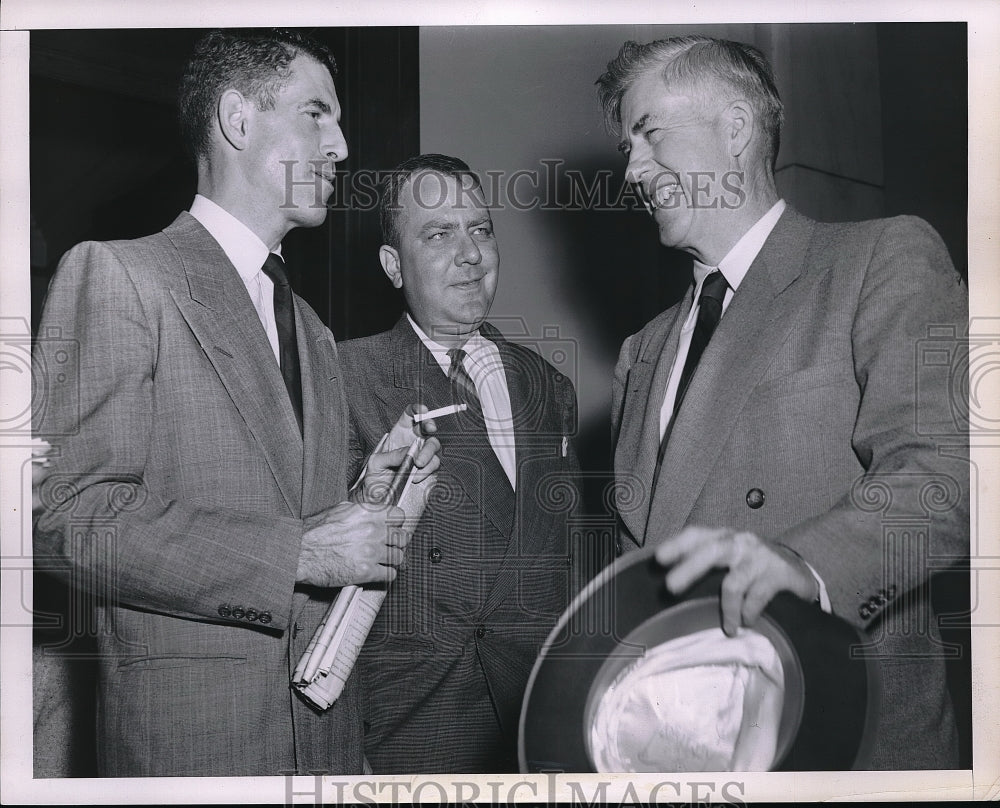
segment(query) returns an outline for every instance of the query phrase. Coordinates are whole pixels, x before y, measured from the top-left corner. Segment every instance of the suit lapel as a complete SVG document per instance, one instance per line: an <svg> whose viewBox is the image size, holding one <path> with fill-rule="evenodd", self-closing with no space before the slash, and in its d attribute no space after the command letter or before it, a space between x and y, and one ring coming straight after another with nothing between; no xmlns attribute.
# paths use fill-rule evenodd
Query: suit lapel
<svg viewBox="0 0 1000 808"><path fill-rule="evenodd" d="M517 481L513 530L497 575L480 616L485 618L503 603L508 602L511 594L522 579L522 570L532 565L542 552L552 529L552 514L538 498L543 495L542 480L546 473L554 468L547 460L557 461L562 434L562 420L555 406L554 390L549 389L544 372L539 373L540 363L529 362L489 324L484 324L480 331L497 345L503 362L513 414L517 463Z"/></svg>
<svg viewBox="0 0 1000 808"><path fill-rule="evenodd" d="M632 535L641 543L645 540L646 522L652 495L651 489L659 443L659 418L668 377L675 358L680 331L693 303L689 293L675 308L673 317L665 319L640 348L638 359L629 371L621 427L615 449L615 467L619 475L629 469L635 476L635 482L646 495L639 497L630 496L626 493L632 486L622 484L623 497L639 505L626 505L619 503L619 514ZM640 402L645 402L644 408L633 405Z"/></svg>
<svg viewBox="0 0 1000 808"><path fill-rule="evenodd" d="M656 529L656 540L680 530L687 520L749 396L792 327L795 312L810 284L804 279L796 283L805 264L813 223L789 209L785 212L746 275L701 358L672 431L657 488L653 495L648 524Z"/></svg>
<svg viewBox="0 0 1000 808"><path fill-rule="evenodd" d="M332 493L344 488L347 482L343 471L346 464L330 458L347 458L349 450L349 423L345 393L336 357L336 348L331 334L315 317L304 314L305 304L295 296L296 319L303 390L303 515L309 515L329 506Z"/></svg>
<svg viewBox="0 0 1000 808"><path fill-rule="evenodd" d="M511 515L503 504L506 498L489 495L495 491L489 481L498 474L504 475L503 482L507 482L502 468L484 435L463 433L463 424L468 424L461 414L443 417L437 421L437 435L443 444L442 465L447 466L449 457L454 458L454 464L476 472L451 476L504 536L511 534ZM448 379L430 352L419 339L404 315L393 330L391 344L394 357L394 390L382 399L390 408L389 412L401 411L406 405L417 401L432 409L452 404L452 397Z"/></svg>
<svg viewBox="0 0 1000 808"><path fill-rule="evenodd" d="M259 444L291 513L299 516L301 509L302 470L302 439L277 362L242 280L219 245L190 214L183 214L164 232L174 245L180 258L187 283L187 290L175 289L171 292L178 307L206 354L251 433Z"/></svg>

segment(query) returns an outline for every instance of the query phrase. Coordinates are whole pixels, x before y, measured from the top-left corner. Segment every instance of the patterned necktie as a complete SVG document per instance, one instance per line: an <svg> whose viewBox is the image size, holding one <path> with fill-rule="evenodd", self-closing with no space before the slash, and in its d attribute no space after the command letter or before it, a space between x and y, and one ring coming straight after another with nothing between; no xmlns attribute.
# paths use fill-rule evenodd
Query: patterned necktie
<svg viewBox="0 0 1000 808"><path fill-rule="evenodd" d="M278 255L270 253L261 270L273 281L273 300L275 320L279 343L280 366L285 385L294 410L301 434L303 425L301 375L296 340L295 322L291 288L288 281L283 260Z"/></svg>
<svg viewBox="0 0 1000 808"><path fill-rule="evenodd" d="M467 354L462 348L452 348L447 352L450 359L449 376L452 389L452 397L456 403L466 403L471 414L481 415L482 411L481 402L474 382L464 366L464 359Z"/></svg>
<svg viewBox="0 0 1000 808"><path fill-rule="evenodd" d="M701 357L721 319L723 302L728 286L726 279L719 270L714 270L705 278L699 298L696 322L674 402L671 416L660 442L653 482L654 490L667 444L688 386Z"/></svg>

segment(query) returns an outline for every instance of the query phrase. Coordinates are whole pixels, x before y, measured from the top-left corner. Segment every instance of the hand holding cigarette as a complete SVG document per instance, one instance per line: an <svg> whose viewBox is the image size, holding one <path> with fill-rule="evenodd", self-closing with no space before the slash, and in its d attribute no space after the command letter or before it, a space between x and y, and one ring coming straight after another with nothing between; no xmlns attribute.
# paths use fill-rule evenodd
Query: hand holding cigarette
<svg viewBox="0 0 1000 808"><path fill-rule="evenodd" d="M418 404L407 407L390 431L369 457L363 482L359 489L362 500L369 503L394 503L410 475L414 485L422 485L436 470L440 464L438 453L441 444L432 434L437 430L432 415L424 405ZM439 410L438 415L446 414Z"/></svg>

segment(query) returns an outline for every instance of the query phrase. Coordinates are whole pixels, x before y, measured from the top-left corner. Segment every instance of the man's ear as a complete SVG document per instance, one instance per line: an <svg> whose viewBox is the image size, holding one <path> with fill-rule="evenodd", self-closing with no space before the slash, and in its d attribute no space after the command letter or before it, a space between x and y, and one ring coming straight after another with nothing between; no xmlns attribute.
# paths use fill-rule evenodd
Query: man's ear
<svg viewBox="0 0 1000 808"><path fill-rule="evenodd" d="M220 98L218 106L218 119L220 130L228 143L236 149L241 150L246 148L249 137L249 123L248 116L250 112L251 104L240 92L234 89L229 89L224 92Z"/></svg>
<svg viewBox="0 0 1000 808"><path fill-rule="evenodd" d="M740 99L730 103L726 109L726 130L728 141L729 152L732 157L737 158L741 156L752 139L754 128L754 115L752 107L747 101Z"/></svg>
<svg viewBox="0 0 1000 808"><path fill-rule="evenodd" d="M388 245L382 244L379 250L379 258L384 271L395 289L400 289L404 286L401 271L398 251L394 248Z"/></svg>

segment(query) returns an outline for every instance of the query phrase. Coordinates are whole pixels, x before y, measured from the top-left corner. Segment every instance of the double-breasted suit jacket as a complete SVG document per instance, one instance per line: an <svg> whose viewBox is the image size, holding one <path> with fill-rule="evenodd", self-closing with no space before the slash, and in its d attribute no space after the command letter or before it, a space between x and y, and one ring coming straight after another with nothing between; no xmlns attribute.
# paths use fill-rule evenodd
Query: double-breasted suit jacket
<svg viewBox="0 0 1000 808"><path fill-rule="evenodd" d="M366 753L375 772L463 772L516 770L516 728L525 686L539 648L568 601L570 575L566 519L576 500L577 461L570 440L575 431L575 394L571 383L534 352L505 339L487 323L479 331L498 346L512 406L517 468L515 493L482 429L477 432L463 413L437 419L442 464L402 566L365 646L360 664L365 687ZM420 402L432 408L453 403L448 379L404 316L392 331L341 344L342 363L349 378L348 397L358 445L354 455L359 461L394 423L405 406Z"/></svg>
<svg viewBox="0 0 1000 808"><path fill-rule="evenodd" d="M312 310L297 296L294 304L303 391L303 431L301 435L272 349L242 280L217 243L193 216L184 213L162 233L132 241L82 243L65 256L49 290L36 353L36 370L47 382L35 429L58 446L59 455L45 489L49 508L35 523L36 562L61 566L96 608L100 662L98 757L102 775L272 775L288 771L361 772L360 723L354 687L325 715L315 712L290 691L288 677L336 591L296 589L295 579L304 518L345 499L349 423L335 341Z"/></svg>
<svg viewBox="0 0 1000 808"><path fill-rule="evenodd" d="M872 642L861 651L881 664L883 685L878 739L873 765L882 769L956 766L954 719L945 686L944 655L926 588L930 574L967 554L969 541L967 438L956 423L946 374L922 364L919 349L935 327L964 340L967 329L967 292L936 233L923 221L910 217L846 224L819 224L787 208L733 298L695 372L669 439L655 491L651 489L659 440L659 413L681 326L692 307L691 294L624 342L615 374L613 408L620 515L624 547L660 542L690 524L744 529L788 546L812 565L826 585L834 612L866 631Z"/></svg>

